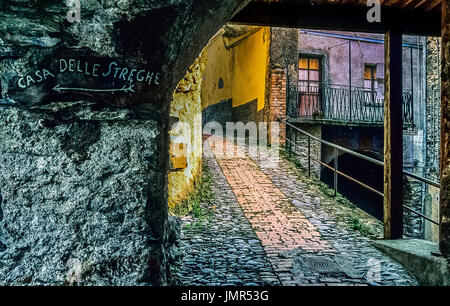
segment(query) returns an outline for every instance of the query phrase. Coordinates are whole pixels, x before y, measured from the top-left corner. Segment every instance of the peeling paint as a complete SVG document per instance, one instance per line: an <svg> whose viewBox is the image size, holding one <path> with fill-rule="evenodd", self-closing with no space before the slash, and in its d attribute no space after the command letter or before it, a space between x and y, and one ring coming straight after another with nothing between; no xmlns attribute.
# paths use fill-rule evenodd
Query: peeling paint
<svg viewBox="0 0 450 306"><path fill-rule="evenodd" d="M270 28L266 27L232 26L226 26L223 31L212 39L206 48L210 59L206 67L204 85L202 91L202 102L203 108L231 99L233 108L257 100L258 105L256 110L261 111L265 105L266 79L269 57L270 33Z"/></svg>
<svg viewBox="0 0 450 306"><path fill-rule="evenodd" d="M186 161L184 169L169 174L168 195L168 200L169 208L172 209L178 204L185 199L193 189L201 173L202 142L201 125L201 115L202 111L201 98L202 81L205 68L207 61L207 52L203 51L188 70L185 76L179 83L173 95L173 99L170 112L171 116L177 117L179 121L178 125L173 128L170 134L172 143L182 143L186 145Z"/></svg>

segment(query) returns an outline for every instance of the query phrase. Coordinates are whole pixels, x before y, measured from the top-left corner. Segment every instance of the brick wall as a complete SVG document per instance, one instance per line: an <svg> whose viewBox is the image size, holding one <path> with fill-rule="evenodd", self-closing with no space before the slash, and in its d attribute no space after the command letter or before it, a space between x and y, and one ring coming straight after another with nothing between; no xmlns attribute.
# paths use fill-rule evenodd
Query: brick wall
<svg viewBox="0 0 450 306"><path fill-rule="evenodd" d="M277 119L286 119L286 71L279 68L274 68L270 73L270 86L269 101L270 105L269 122L277 121ZM283 123L280 127L280 145L284 145L286 140L282 137L286 137L286 129Z"/></svg>

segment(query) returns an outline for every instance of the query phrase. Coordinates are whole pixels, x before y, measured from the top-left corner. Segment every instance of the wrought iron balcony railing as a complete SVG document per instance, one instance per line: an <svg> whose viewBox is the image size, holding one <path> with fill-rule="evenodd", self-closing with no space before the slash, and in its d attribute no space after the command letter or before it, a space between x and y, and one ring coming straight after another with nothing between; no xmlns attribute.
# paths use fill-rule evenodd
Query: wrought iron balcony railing
<svg viewBox="0 0 450 306"><path fill-rule="evenodd" d="M307 91L301 91L299 93L296 110L293 117L308 120L319 120L355 124L383 124L384 118L384 99L377 96L377 93L363 88L352 88L351 92L347 86L331 85L321 85ZM405 126L414 126L413 100L411 92L404 92L403 97L403 122ZM300 87L301 90L305 87Z"/></svg>

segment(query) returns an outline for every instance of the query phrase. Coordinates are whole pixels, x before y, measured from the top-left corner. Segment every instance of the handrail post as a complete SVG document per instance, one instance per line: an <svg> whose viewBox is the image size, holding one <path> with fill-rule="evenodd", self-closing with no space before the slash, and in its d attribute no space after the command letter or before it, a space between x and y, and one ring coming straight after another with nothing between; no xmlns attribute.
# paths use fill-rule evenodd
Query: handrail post
<svg viewBox="0 0 450 306"><path fill-rule="evenodd" d="M310 160L311 152L311 139L309 135L308 138L308 175L310 178L311 174L311 158Z"/></svg>
<svg viewBox="0 0 450 306"><path fill-rule="evenodd" d="M334 153L334 194L335 198L337 196L338 186L338 172L337 174L338 168L338 150L339 149L335 148Z"/></svg>
<svg viewBox="0 0 450 306"><path fill-rule="evenodd" d="M349 62L349 97L350 121L352 121L352 57L351 59L352 53L352 47L351 40L349 40Z"/></svg>
<svg viewBox="0 0 450 306"><path fill-rule="evenodd" d="M298 152L297 148L298 144L298 131L296 130L294 130L295 137L293 138L295 138L294 147L294 154L298 155L296 154L298 154L297 150Z"/></svg>
<svg viewBox="0 0 450 306"><path fill-rule="evenodd" d="M288 139L289 141L288 140L289 146L289 157L291 157L292 153L292 127L289 127Z"/></svg>

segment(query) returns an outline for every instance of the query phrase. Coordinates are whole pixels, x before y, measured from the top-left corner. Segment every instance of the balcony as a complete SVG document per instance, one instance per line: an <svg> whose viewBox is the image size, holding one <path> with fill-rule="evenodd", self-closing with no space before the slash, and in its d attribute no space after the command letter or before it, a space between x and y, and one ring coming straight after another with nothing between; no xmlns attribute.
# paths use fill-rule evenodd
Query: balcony
<svg viewBox="0 0 450 306"><path fill-rule="evenodd" d="M361 88L354 87L350 90L348 86L322 84L307 88L300 86L300 91L298 94L297 104L290 112L290 122L297 122L324 123L343 125L366 126L382 126L384 121L384 99L377 96L376 92ZM404 127L414 127L413 98L411 92L403 92L403 123Z"/></svg>

